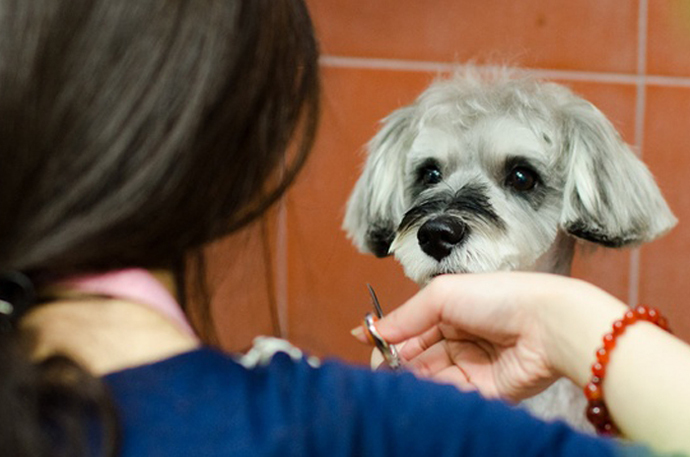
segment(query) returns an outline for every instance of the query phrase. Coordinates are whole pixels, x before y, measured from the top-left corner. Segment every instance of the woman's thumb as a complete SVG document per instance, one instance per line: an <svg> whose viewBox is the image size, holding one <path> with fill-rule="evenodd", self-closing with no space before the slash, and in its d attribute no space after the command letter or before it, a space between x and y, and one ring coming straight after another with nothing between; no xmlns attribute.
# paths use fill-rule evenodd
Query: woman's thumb
<svg viewBox="0 0 690 457"><path fill-rule="evenodd" d="M402 305L375 323L376 329L383 339L392 344L399 343L413 337L420 335L441 321L442 301L436 283L432 282ZM368 340L364 328L360 326L352 330L352 335L365 344Z"/></svg>

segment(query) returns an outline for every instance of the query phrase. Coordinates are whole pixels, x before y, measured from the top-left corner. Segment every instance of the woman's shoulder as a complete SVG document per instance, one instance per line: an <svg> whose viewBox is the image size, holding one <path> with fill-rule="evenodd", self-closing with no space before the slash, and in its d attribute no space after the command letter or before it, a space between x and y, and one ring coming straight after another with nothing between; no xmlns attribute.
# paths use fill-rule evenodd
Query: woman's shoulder
<svg viewBox="0 0 690 457"><path fill-rule="evenodd" d="M202 455L206 456L237 455L265 455L266 448L284 449L288 451L276 455L316 455L308 452L314 441L335 441L351 437L348 433L338 432L339 426L352 419L342 411L364 402L354 392L353 387L359 384L362 394L369 389L361 387L366 381L368 369L348 366L337 360L318 360L281 341L259 340L253 349L241 356L226 353L212 347L202 347L156 362L111 373L102 378L110 389L123 426L124 455Z"/></svg>
<svg viewBox="0 0 690 457"><path fill-rule="evenodd" d="M316 368L327 367L329 371L339 371L346 372L352 370L365 372L364 366L360 369L353 367L334 359L323 361L304 352L285 340L271 337L259 337L254 340L253 346L246 352L241 354L229 353L210 346L202 346L150 363L123 369L103 376L104 381L115 390L131 390L135 393L141 390L131 388L135 385L142 387L147 384L156 389L160 386L160 382L164 380L169 392L173 386L186 387L185 381L193 379L195 383L211 382L215 379L222 382L233 381L233 385L225 384L219 385L224 395L238 388L242 379L255 380L263 378L267 379L278 376L284 377L298 374L302 372L317 376ZM251 383L250 387L257 388L263 384Z"/></svg>

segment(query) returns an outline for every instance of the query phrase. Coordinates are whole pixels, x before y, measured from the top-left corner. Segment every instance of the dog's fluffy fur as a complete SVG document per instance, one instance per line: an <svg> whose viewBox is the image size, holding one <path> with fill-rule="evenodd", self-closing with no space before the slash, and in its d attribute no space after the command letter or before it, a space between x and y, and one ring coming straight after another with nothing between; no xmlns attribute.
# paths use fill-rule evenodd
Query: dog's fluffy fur
<svg viewBox="0 0 690 457"><path fill-rule="evenodd" d="M468 273L504 270L543 271L569 275L576 239L610 247L634 246L658 238L677 223L648 169L622 140L613 126L598 109L559 84L539 81L504 69L485 74L468 68L433 84L411 105L397 110L384 119L382 128L369 144L366 164L348 202L343 227L359 250L383 257L393 253L408 277L423 286L436 275L447 273ZM559 385L532 400L532 410L542 417L560 416L581 427L585 423L581 408L582 398L567 386Z"/></svg>

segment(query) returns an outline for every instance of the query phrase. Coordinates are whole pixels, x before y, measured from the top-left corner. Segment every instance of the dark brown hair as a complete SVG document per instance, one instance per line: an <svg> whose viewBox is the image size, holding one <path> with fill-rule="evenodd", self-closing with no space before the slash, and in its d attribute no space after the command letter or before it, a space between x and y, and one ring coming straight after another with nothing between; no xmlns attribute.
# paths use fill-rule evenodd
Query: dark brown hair
<svg viewBox="0 0 690 457"><path fill-rule="evenodd" d="M22 271L38 283L68 275L126 267L175 268L207 242L242 227L263 213L287 188L302 165L311 146L318 116L318 53L308 12L301 0L0 0L0 263L0 271ZM83 417L112 417L102 385L63 357L33 365L18 345L21 336L11 332L0 337L0 447L7 456L72 455L85 452L85 443L78 444ZM58 435L66 451L58 455L45 430L47 426ZM66 371L78 373L80 391L64 381Z"/></svg>

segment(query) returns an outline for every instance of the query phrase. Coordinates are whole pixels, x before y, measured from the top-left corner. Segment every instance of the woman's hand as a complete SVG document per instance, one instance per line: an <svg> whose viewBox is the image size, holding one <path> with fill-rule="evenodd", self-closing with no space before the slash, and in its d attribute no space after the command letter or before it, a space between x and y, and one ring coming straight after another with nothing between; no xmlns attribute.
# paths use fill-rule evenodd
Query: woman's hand
<svg viewBox="0 0 690 457"><path fill-rule="evenodd" d="M549 303L565 296L583 297L578 289L594 289L581 282L553 275L520 273L447 275L436 278L406 303L376 323L377 330L390 343L397 344L406 368L422 376L453 384L462 389L475 389L488 397L500 397L513 401L518 401L539 393L564 374L558 367L558 347L551 347L553 327L549 323L556 322L560 303ZM556 325L568 325L567 321Z"/></svg>
<svg viewBox="0 0 690 457"><path fill-rule="evenodd" d="M491 273L441 276L437 278L403 305L375 324L380 335L390 343L396 343L409 369L436 380L453 383L462 389L472 388L489 397L501 397L515 401L534 395L560 376L566 376L581 387L589 381L596 351L602 344L602 336L611 330L612 323L623 316L628 307L614 297L591 285L575 279L540 273ZM617 340L604 380L605 402L614 421L627 438L640 441L660 451L690 453L690 436L687 425L690 421L690 346L650 323L640 322L629 327Z"/></svg>

